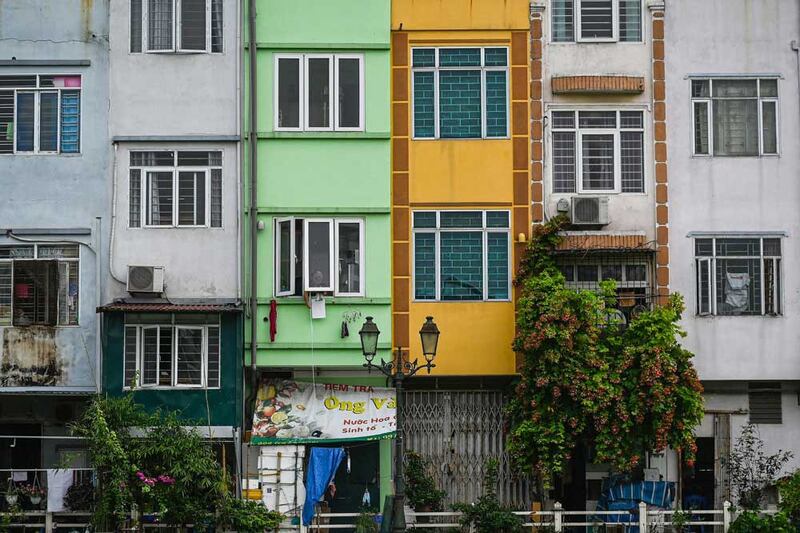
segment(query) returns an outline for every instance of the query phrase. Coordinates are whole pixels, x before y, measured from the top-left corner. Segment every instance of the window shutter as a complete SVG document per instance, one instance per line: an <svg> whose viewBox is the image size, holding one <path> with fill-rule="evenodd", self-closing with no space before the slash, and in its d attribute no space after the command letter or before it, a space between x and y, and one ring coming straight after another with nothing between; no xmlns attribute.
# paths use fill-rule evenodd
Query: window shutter
<svg viewBox="0 0 800 533"><path fill-rule="evenodd" d="M222 227L222 169L211 169L210 198L211 210L210 217L211 227Z"/></svg>
<svg viewBox="0 0 800 533"><path fill-rule="evenodd" d="M0 263L0 325L9 326L12 322L12 263L8 262L4 263Z"/></svg>
<svg viewBox="0 0 800 533"><path fill-rule="evenodd" d="M427 233L419 232L414 234L414 298L418 300L434 300L436 297L436 270L435 247L435 233Z"/></svg>
<svg viewBox="0 0 800 533"><path fill-rule="evenodd" d="M133 228L137 228L141 227L141 170L135 169L130 170L129 195L129 227Z"/></svg>
<svg viewBox="0 0 800 533"><path fill-rule="evenodd" d="M142 7L142 0L130 0L130 53L140 53L142 50L142 22L143 18Z"/></svg>
<svg viewBox="0 0 800 533"><path fill-rule="evenodd" d="M750 416L749 420L751 424L782 424L782 404L781 387L780 383L760 382L748 383L748 395Z"/></svg>
<svg viewBox="0 0 800 533"><path fill-rule="evenodd" d="M552 41L557 42L569 42L574 40L574 0L553 0L551 6L552 16L551 20L552 24Z"/></svg>
<svg viewBox="0 0 800 533"><path fill-rule="evenodd" d="M207 23L206 0L181 0L180 5L180 50L203 51L207 50L207 43L206 39L207 33L206 23Z"/></svg>
<svg viewBox="0 0 800 533"><path fill-rule="evenodd" d="M507 71L487 71L485 75L486 79L486 133L487 137L505 137L508 135L507 126Z"/></svg>
<svg viewBox="0 0 800 533"><path fill-rule="evenodd" d="M80 150L80 110L81 104L79 91L61 91L61 153L78 153Z"/></svg>
<svg viewBox="0 0 800 533"><path fill-rule="evenodd" d="M276 278L276 296L288 296L294 294L295 290L295 241L294 220L290 218L276 220L275 244L276 248L275 254L277 261L275 266Z"/></svg>
<svg viewBox="0 0 800 533"><path fill-rule="evenodd" d="M434 72L423 71L423 72L413 72L413 89L414 109L413 113L414 125L414 137L419 138L433 138L435 134L434 79Z"/></svg>
<svg viewBox="0 0 800 533"><path fill-rule="evenodd" d="M212 0L211 7L211 53L223 53L223 0Z"/></svg>
<svg viewBox="0 0 800 533"><path fill-rule="evenodd" d="M221 370L220 353L220 327L208 327L207 352L208 356L207 363L207 388L218 388L220 385L220 374Z"/></svg>
<svg viewBox="0 0 800 533"><path fill-rule="evenodd" d="M125 327L124 352L124 387L129 387L133 384L134 386L138 385L134 380L136 376L137 364L137 351L138 340L136 327Z"/></svg>

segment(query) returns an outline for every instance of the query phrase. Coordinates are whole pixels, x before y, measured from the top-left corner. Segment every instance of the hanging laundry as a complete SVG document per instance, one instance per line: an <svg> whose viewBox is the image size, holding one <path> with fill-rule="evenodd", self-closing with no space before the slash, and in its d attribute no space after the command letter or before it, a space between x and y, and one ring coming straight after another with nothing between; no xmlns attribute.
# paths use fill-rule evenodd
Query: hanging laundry
<svg viewBox="0 0 800 533"><path fill-rule="evenodd" d="M269 328L270 342L274 342L276 337L277 331L277 303L274 299L270 301L270 308L268 317L269 321Z"/></svg>

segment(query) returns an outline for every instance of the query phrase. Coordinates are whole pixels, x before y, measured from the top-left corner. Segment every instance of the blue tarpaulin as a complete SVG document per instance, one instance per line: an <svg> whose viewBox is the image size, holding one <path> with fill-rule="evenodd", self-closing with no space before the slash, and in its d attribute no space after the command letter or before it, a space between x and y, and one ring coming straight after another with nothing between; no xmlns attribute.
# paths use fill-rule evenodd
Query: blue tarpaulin
<svg viewBox="0 0 800 533"><path fill-rule="evenodd" d="M608 522L623 523L637 522L638 502L644 502L649 506L653 506L664 509L670 509L675 495L675 483L662 481L620 482L613 480L605 489L602 496L597 505L597 510L630 510L630 514L609 515L602 517ZM630 526L628 530L632 533L638 531L638 527Z"/></svg>
<svg viewBox="0 0 800 533"><path fill-rule="evenodd" d="M345 454L344 448L333 448L311 447L305 480L306 490L306 497L302 512L303 525L309 526L315 513L315 506L332 480Z"/></svg>

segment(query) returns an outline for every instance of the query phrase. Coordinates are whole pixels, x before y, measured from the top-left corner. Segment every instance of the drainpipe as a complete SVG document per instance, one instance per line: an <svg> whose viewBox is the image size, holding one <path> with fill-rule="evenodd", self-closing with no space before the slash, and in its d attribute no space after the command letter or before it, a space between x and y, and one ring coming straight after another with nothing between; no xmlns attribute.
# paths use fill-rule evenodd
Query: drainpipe
<svg viewBox="0 0 800 533"><path fill-rule="evenodd" d="M245 407L245 414L248 406L254 401L256 395L257 379L256 373L257 365L257 334L258 330L257 317L257 244L258 223L257 218L257 77L256 18L256 0L248 0L248 19L249 87L249 120L248 135L249 157L249 178L250 182L249 193L250 251L250 278L251 352L250 356L251 376L251 394ZM243 419L243 427L247 421Z"/></svg>
<svg viewBox="0 0 800 533"><path fill-rule="evenodd" d="M791 49L795 52L796 59L797 73L798 97L800 103L800 48L797 40L792 40L790 44Z"/></svg>

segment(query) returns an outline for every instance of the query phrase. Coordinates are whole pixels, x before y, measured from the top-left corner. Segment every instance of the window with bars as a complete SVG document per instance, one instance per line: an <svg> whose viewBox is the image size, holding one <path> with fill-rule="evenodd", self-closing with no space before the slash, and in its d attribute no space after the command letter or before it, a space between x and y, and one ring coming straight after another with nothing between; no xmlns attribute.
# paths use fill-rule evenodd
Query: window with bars
<svg viewBox="0 0 800 533"><path fill-rule="evenodd" d="M81 129L80 125L81 89L81 75L10 75L0 77L0 154L76 154L80 152Z"/></svg>
<svg viewBox="0 0 800 533"><path fill-rule="evenodd" d="M745 156L778 155L778 127L777 123L778 83L777 78L746 79L724 78L713 79L692 79L691 85L694 132L693 146L695 155L722 156Z"/></svg>
<svg viewBox="0 0 800 533"><path fill-rule="evenodd" d="M644 193L644 120L642 111L588 111L553 111L551 115L552 168L553 191L557 193Z"/></svg>
<svg viewBox="0 0 800 533"><path fill-rule="evenodd" d="M80 263L78 245L61 245L48 243L20 246L10 246L0 247L0 326L14 326L18 327L39 325L56 326L75 326L79 324Z"/></svg>
<svg viewBox="0 0 800 533"><path fill-rule="evenodd" d="M182 52L187 53L223 53L223 0L130 0L130 52L135 53L147 52L156 53Z"/></svg>
<svg viewBox="0 0 800 533"><path fill-rule="evenodd" d="M362 54L280 54L275 57L275 129L285 131L364 131L364 71Z"/></svg>
<svg viewBox="0 0 800 533"><path fill-rule="evenodd" d="M502 138L508 136L508 49L504 47L489 48L472 47L468 48L412 48L413 138Z"/></svg>
<svg viewBox="0 0 800 533"><path fill-rule="evenodd" d="M165 388L218 388L220 384L220 328L218 315L199 316L189 315L126 315L124 350L124 386L129 389L132 384L138 388L160 387Z"/></svg>
<svg viewBox="0 0 800 533"><path fill-rule="evenodd" d="M505 301L510 299L510 276L511 248L508 211L414 211L413 216L414 300L465 301Z"/></svg>
<svg viewBox="0 0 800 533"><path fill-rule="evenodd" d="M222 151L131 151L130 156L129 195L129 228L147 227L222 227Z"/></svg>
<svg viewBox="0 0 800 533"><path fill-rule="evenodd" d="M641 42L643 38L642 31L642 0L551 0L551 41L556 42Z"/></svg>
<svg viewBox="0 0 800 533"><path fill-rule="evenodd" d="M364 221L360 219L338 218L312 218L287 217L275 219L275 296L299 296L306 292L330 292L337 296L365 296L364 279Z"/></svg>
<svg viewBox="0 0 800 533"><path fill-rule="evenodd" d="M782 295L781 278L781 239L774 237L725 237L695 238L695 245L697 288L697 313L701 315L780 315L782 311L781 299Z"/></svg>
<svg viewBox="0 0 800 533"><path fill-rule="evenodd" d="M651 255L640 253L588 254L582 250L579 255L570 253L559 254L556 258L556 264L564 276L567 287L578 290L600 291L600 281L615 280L617 295L616 307L629 319L644 310L651 308L653 302L652 271Z"/></svg>

